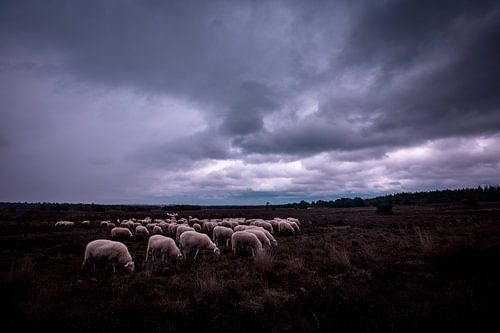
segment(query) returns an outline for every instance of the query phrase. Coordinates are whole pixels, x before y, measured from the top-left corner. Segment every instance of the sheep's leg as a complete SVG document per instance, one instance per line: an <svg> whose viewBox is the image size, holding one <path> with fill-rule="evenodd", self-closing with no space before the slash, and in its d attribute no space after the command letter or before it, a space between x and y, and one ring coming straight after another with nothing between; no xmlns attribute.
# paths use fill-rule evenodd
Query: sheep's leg
<svg viewBox="0 0 500 333"><path fill-rule="evenodd" d="M195 260L199 252L199 248L198 247L195 255L193 259L194 260Z"/></svg>
<svg viewBox="0 0 500 333"><path fill-rule="evenodd" d="M115 273L116 272L115 267L115 263L116 262L112 261L113 273Z"/></svg>
<svg viewBox="0 0 500 333"><path fill-rule="evenodd" d="M251 248L252 256L256 256L255 255L253 247Z"/></svg>

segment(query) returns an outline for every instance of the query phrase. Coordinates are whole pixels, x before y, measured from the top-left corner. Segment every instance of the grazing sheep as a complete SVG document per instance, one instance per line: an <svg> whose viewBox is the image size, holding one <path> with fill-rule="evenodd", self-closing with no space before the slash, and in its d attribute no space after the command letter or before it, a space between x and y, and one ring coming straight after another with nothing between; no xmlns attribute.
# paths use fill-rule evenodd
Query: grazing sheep
<svg viewBox="0 0 500 333"><path fill-rule="evenodd" d="M101 221L100 223L100 227L107 227L109 226L109 222L107 221Z"/></svg>
<svg viewBox="0 0 500 333"><path fill-rule="evenodd" d="M206 234L199 233L195 231L189 231L189 230L182 233L180 237L180 249L185 258L187 258L187 255L196 249L196 253L194 257L195 260L200 250L208 250L213 252L217 255L220 255L220 251L218 247L214 244Z"/></svg>
<svg viewBox="0 0 500 333"><path fill-rule="evenodd" d="M82 221L81 224L82 227L86 228L90 228L91 226L90 221L86 220L87 221Z"/></svg>
<svg viewBox="0 0 500 333"><path fill-rule="evenodd" d="M107 260L111 262L113 268L113 272L115 272L115 263L118 263L131 272L133 272L135 268L135 265L130 254L126 245L120 242L113 241L109 240L100 239L89 242L86 247L84 260L82 265L82 269L87 265L89 261L92 261L94 265L94 271L95 269L95 260Z"/></svg>
<svg viewBox="0 0 500 333"><path fill-rule="evenodd" d="M179 243L180 241L180 237L182 234L183 233L187 231L195 231L194 228L184 225L180 225L182 226L177 227L176 232L176 242Z"/></svg>
<svg viewBox="0 0 500 333"><path fill-rule="evenodd" d="M294 228L287 222L282 221L280 222L279 223L279 227L278 229L279 233L290 233L294 234L295 232Z"/></svg>
<svg viewBox="0 0 500 333"><path fill-rule="evenodd" d="M198 223L194 223L192 227L193 227L195 231L200 232L201 232L202 228L200 224Z"/></svg>
<svg viewBox="0 0 500 333"><path fill-rule="evenodd" d="M162 226L157 225L155 227L154 225L153 232L155 234L161 234L163 231L161 227Z"/></svg>
<svg viewBox="0 0 500 333"><path fill-rule="evenodd" d="M217 222L211 221L204 223L204 231L209 232L207 233L212 233L214 228L217 226Z"/></svg>
<svg viewBox="0 0 500 333"><path fill-rule="evenodd" d="M280 220L273 219L275 220L271 220L268 222L272 225L273 229L274 230L278 230L279 228L279 226Z"/></svg>
<svg viewBox="0 0 500 333"><path fill-rule="evenodd" d="M114 238L131 238L133 237L132 233L128 228L116 227L111 230L111 237Z"/></svg>
<svg viewBox="0 0 500 333"><path fill-rule="evenodd" d="M271 243L265 234L262 230L254 229L248 229L244 231L256 235L263 247L265 249L269 250L271 247Z"/></svg>
<svg viewBox="0 0 500 333"><path fill-rule="evenodd" d="M271 233L273 233L274 232L273 227L271 224L271 223L261 220L258 220L251 223L249 224L257 226L262 227Z"/></svg>
<svg viewBox="0 0 500 333"><path fill-rule="evenodd" d="M231 238L232 248L235 255L238 250L250 248L253 256L254 256L263 252L262 244L261 243L255 234L250 233L246 231L237 231L239 232L234 232Z"/></svg>
<svg viewBox="0 0 500 333"><path fill-rule="evenodd" d="M176 234L176 231L179 226L178 224L174 222L175 223L171 223L168 227L168 232L171 236L172 235Z"/></svg>
<svg viewBox="0 0 500 333"><path fill-rule="evenodd" d="M300 221L296 218L288 217L287 220L291 222L295 222L296 224L300 226Z"/></svg>
<svg viewBox="0 0 500 333"><path fill-rule="evenodd" d="M265 234L265 235L268 239L270 241L271 245L275 247L278 246L278 242L277 241L267 230L263 229L260 230Z"/></svg>
<svg viewBox="0 0 500 333"><path fill-rule="evenodd" d="M139 227L138 225L135 229L136 236L149 237L149 232L146 227L145 227L141 225Z"/></svg>
<svg viewBox="0 0 500 333"><path fill-rule="evenodd" d="M220 245L219 241L223 241L226 240L226 246L229 246L229 242L233 233L233 229L222 226L218 226L213 229L213 239L214 243L218 246L220 246Z"/></svg>
<svg viewBox="0 0 500 333"><path fill-rule="evenodd" d="M183 256L182 255L179 249L175 243L173 239L162 235L154 235L149 238L148 243L146 257L146 263L148 260L148 256L151 251L152 260L154 261L155 254L157 251L161 253L162 257L162 261L165 261L166 256L175 257L179 258Z"/></svg>
<svg viewBox="0 0 500 333"><path fill-rule="evenodd" d="M64 228L72 227L74 226L74 222L70 221L59 221L55 223L55 227L59 227Z"/></svg>
<svg viewBox="0 0 500 333"><path fill-rule="evenodd" d="M292 221L288 221L288 224L292 226L295 232L298 232L296 233L300 232L300 230L299 226L296 222Z"/></svg>
<svg viewBox="0 0 500 333"><path fill-rule="evenodd" d="M237 231L243 231L249 229L260 229L265 230L264 228L254 225L239 225L234 228L235 233Z"/></svg>

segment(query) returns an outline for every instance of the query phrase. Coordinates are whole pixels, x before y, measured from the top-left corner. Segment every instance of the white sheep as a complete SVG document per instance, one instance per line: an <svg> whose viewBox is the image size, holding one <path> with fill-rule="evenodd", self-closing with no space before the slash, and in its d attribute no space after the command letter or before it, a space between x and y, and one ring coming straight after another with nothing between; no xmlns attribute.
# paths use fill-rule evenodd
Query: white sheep
<svg viewBox="0 0 500 333"><path fill-rule="evenodd" d="M262 228L261 230L265 235L268 239L270 241L271 245L275 247L278 246L278 243L276 239L266 230Z"/></svg>
<svg viewBox="0 0 500 333"><path fill-rule="evenodd" d="M237 231L239 232L234 232L231 238L232 248L235 255L237 250L250 248L253 256L254 256L263 252L263 248L261 243L257 237L257 236L251 233L244 231Z"/></svg>
<svg viewBox="0 0 500 333"><path fill-rule="evenodd" d="M262 228L255 225L249 226L251 225L239 225L234 228L235 233L237 231L243 231L249 229L253 229L260 228L264 230L266 230Z"/></svg>
<svg viewBox="0 0 500 333"><path fill-rule="evenodd" d="M180 241L180 237L182 234L183 233L187 231L195 231L194 228L190 227L186 225L180 225L176 230L176 242L179 243Z"/></svg>
<svg viewBox="0 0 500 333"><path fill-rule="evenodd" d="M244 231L256 235L259 240L264 248L269 250L271 247L271 243L270 241L262 230L254 229L248 229Z"/></svg>
<svg viewBox="0 0 500 333"><path fill-rule="evenodd" d="M187 258L187 255L196 249L196 253L194 258L195 260L200 250L208 250L213 252L217 255L220 255L220 251L218 247L214 244L206 234L199 233L195 231L186 231L181 234L180 239L179 246L181 251L185 258Z"/></svg>
<svg viewBox="0 0 500 333"><path fill-rule="evenodd" d="M163 230L161 227L162 226L157 225L155 227L154 225L153 232L155 234L162 234Z"/></svg>
<svg viewBox="0 0 500 333"><path fill-rule="evenodd" d="M292 221L288 221L288 224L292 226L295 232L298 232L296 233L300 232L300 230L299 226L296 222Z"/></svg>
<svg viewBox="0 0 500 333"><path fill-rule="evenodd" d="M111 237L114 238L129 238L133 237L132 232L127 228L118 227L114 227L111 231Z"/></svg>
<svg viewBox="0 0 500 333"><path fill-rule="evenodd" d="M195 231L200 232L202 231L202 228L200 224L198 223L194 223L192 227L193 227Z"/></svg>
<svg viewBox="0 0 500 333"><path fill-rule="evenodd" d="M300 226L300 221L296 218L288 217L287 220L291 222L295 222L296 224Z"/></svg>
<svg viewBox="0 0 500 333"><path fill-rule="evenodd" d="M107 221L101 221L100 223L100 227L107 227L109 226L109 222Z"/></svg>
<svg viewBox="0 0 500 333"><path fill-rule="evenodd" d="M84 260L82 265L82 269L87 265L89 261L92 261L94 265L94 271L95 269L95 260L107 260L111 262L113 268L113 272L115 272L115 263L118 263L131 272L133 272L135 268L135 265L130 254L126 245L120 242L113 241L109 240L102 239L89 242L86 247Z"/></svg>
<svg viewBox="0 0 500 333"><path fill-rule="evenodd" d="M81 226L85 228L89 228L91 225L90 221L88 220L83 221L81 222Z"/></svg>
<svg viewBox="0 0 500 333"><path fill-rule="evenodd" d="M152 260L154 261L154 257L156 252L160 252L162 256L162 260L165 261L166 256L176 257L178 258L183 257L179 249L175 243L173 239L162 235L154 235L149 238L148 243L146 257L146 263L148 260L148 256L151 251Z"/></svg>
<svg viewBox="0 0 500 333"><path fill-rule="evenodd" d="M213 229L213 240L216 245L220 246L219 240L220 241L226 241L226 246L229 246L229 243L231 239L232 233L233 235L233 230L230 228L222 226L218 226Z"/></svg>
<svg viewBox="0 0 500 333"><path fill-rule="evenodd" d="M59 221L55 223L55 227L61 227L63 228L72 227L74 226L74 222L70 221Z"/></svg>
<svg viewBox="0 0 500 333"><path fill-rule="evenodd" d="M135 229L136 236L150 237L149 236L149 232L146 227L145 227L141 225L139 227L138 225Z"/></svg>
<svg viewBox="0 0 500 333"><path fill-rule="evenodd" d="M250 225L255 225L261 227L262 227L267 230L271 233L273 233L274 232L272 224L268 222L261 220L257 220L255 221L250 223Z"/></svg>
<svg viewBox="0 0 500 333"><path fill-rule="evenodd" d="M278 229L279 233L290 233L294 234L295 232L294 228L287 222L289 221L281 221L280 220Z"/></svg>

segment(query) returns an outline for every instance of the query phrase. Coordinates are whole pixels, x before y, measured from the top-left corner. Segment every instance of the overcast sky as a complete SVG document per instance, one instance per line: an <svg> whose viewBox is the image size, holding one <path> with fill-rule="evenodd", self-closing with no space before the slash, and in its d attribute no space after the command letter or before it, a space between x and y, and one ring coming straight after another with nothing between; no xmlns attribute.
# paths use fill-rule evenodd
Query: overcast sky
<svg viewBox="0 0 500 333"><path fill-rule="evenodd" d="M261 204L372 195L395 192L500 184L500 5L498 1L128 1L13 1L0 1L0 201L44 201L120 203Z"/></svg>

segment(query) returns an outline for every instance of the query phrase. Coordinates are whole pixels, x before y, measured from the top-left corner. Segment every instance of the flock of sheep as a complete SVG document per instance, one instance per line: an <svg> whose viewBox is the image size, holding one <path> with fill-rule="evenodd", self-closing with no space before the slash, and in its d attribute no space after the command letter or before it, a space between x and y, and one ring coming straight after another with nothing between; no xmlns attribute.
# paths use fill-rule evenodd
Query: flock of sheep
<svg viewBox="0 0 500 333"><path fill-rule="evenodd" d="M212 219L184 218L176 219L177 214L168 214L168 219L152 219L148 217L140 220L132 219L114 222L110 221L100 221L100 227L111 228L110 234L112 239L124 239L134 237L148 239L146 254L146 263L150 257L153 261L158 254L163 261L168 257L185 258L194 253L195 260L200 251L210 251L216 255L220 255L219 245L230 247L235 255L247 250L254 256L279 245L273 234L294 234L300 232L300 223L298 219L290 217L286 219L278 218L271 220L236 218ZM133 273L135 265L126 245L116 240L99 239L87 243L82 269L92 262L95 266L95 260L105 260L111 263L114 271L117 264ZM55 223L56 227L65 228L72 227L75 223L71 221L60 221ZM90 221L82 221L81 226L90 227Z"/></svg>

